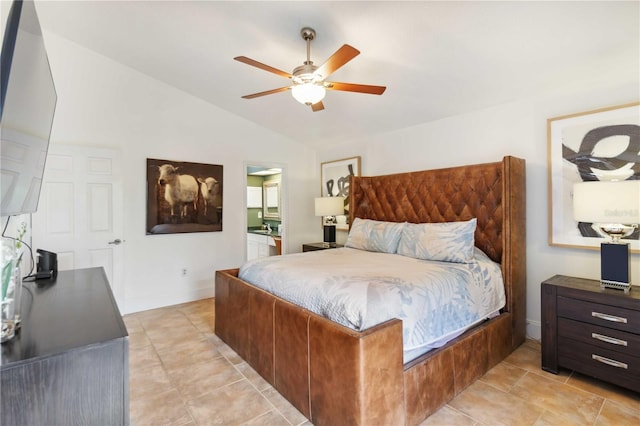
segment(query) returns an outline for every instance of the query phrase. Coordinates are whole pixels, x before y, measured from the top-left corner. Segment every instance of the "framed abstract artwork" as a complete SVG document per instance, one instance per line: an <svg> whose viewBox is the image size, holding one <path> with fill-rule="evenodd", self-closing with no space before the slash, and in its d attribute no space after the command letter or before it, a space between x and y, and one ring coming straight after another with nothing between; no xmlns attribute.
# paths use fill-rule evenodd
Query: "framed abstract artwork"
<svg viewBox="0 0 640 426"><path fill-rule="evenodd" d="M578 223L573 217L573 184L591 181L640 180L640 102L604 108L547 119L549 207L549 244L555 246L599 249L604 238L594 231L590 224ZM629 243L631 252L640 253L640 233L637 229L633 234L623 240Z"/></svg>
<svg viewBox="0 0 640 426"><path fill-rule="evenodd" d="M321 163L321 196L326 197L330 197L337 196L344 197L344 214L336 217L337 224L335 229L347 231L349 228L348 218L349 212L349 181L351 175L360 176L361 156L354 157L331 161Z"/></svg>
<svg viewBox="0 0 640 426"><path fill-rule="evenodd" d="M218 165L155 159L147 159L147 216L146 235L181 233L222 231L223 202L223 165Z"/></svg>

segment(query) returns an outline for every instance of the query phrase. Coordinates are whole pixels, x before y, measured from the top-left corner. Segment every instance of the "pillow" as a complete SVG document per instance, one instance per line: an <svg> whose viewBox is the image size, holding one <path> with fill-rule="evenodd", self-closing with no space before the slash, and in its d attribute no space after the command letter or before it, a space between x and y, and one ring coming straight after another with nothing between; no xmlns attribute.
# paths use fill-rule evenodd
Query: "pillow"
<svg viewBox="0 0 640 426"><path fill-rule="evenodd" d="M348 247L370 251L394 254L396 253L398 245L404 225L404 223L388 222L356 218L351 227L345 246Z"/></svg>
<svg viewBox="0 0 640 426"><path fill-rule="evenodd" d="M469 221L419 224L405 223L397 250L398 254L419 259L460 263L468 263L474 258L474 235L478 219L474 218Z"/></svg>

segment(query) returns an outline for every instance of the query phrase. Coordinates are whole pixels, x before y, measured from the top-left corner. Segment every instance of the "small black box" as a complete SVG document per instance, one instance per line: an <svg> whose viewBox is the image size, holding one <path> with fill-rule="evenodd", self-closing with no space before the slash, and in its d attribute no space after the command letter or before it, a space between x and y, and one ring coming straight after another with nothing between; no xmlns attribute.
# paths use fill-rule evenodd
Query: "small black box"
<svg viewBox="0 0 640 426"><path fill-rule="evenodd" d="M46 279L57 276L58 268L57 258L57 254L53 252L48 251L41 249L37 249L38 257L37 268L37 272L42 272L50 275Z"/></svg>

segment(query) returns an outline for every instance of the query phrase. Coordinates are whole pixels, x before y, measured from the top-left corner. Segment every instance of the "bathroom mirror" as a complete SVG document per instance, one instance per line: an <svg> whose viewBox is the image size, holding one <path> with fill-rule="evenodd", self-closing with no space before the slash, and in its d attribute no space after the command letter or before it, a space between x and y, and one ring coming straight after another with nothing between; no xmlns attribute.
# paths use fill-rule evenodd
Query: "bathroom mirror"
<svg viewBox="0 0 640 426"><path fill-rule="evenodd" d="M263 184L263 212L264 218L281 219L280 204L280 181L274 181L265 181Z"/></svg>

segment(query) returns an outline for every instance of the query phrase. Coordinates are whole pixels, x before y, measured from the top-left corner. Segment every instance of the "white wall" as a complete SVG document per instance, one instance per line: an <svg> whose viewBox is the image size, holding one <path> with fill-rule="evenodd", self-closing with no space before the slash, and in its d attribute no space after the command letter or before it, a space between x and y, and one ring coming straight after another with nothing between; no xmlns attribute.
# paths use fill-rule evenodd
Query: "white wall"
<svg viewBox="0 0 640 426"><path fill-rule="evenodd" d="M374 175L497 161L505 155L511 155L526 159L527 165L527 304L528 336L540 338L540 282L553 275L561 274L596 279L600 276L599 251L553 247L548 245L548 213L546 120L553 117L636 101L640 98L639 52L632 52L611 63L611 68L603 68L598 80L580 80L579 75L573 75L560 87L534 98L524 99L463 115L453 117L350 143L319 152L317 161L323 161L357 155L362 155L362 175ZM631 254L632 282L640 287L640 255ZM347 235L339 232L338 241L344 241Z"/></svg>
<svg viewBox="0 0 640 426"><path fill-rule="evenodd" d="M213 295L215 270L237 267L245 260L246 214L243 210L244 203L245 161L277 163L285 168L283 188L287 253L299 251L303 242L317 239L318 227L310 203L305 203L316 184L312 170L317 167L314 152L301 144L269 131L196 98L53 34L45 33L45 39L58 95L58 102L50 143L116 148L122 151L124 177L125 243L122 247L125 251L124 301L119 308L125 313L179 303ZM219 164L224 165L224 216L222 232L145 236L146 204L146 158ZM187 278L181 276L182 268L188 268Z"/></svg>

